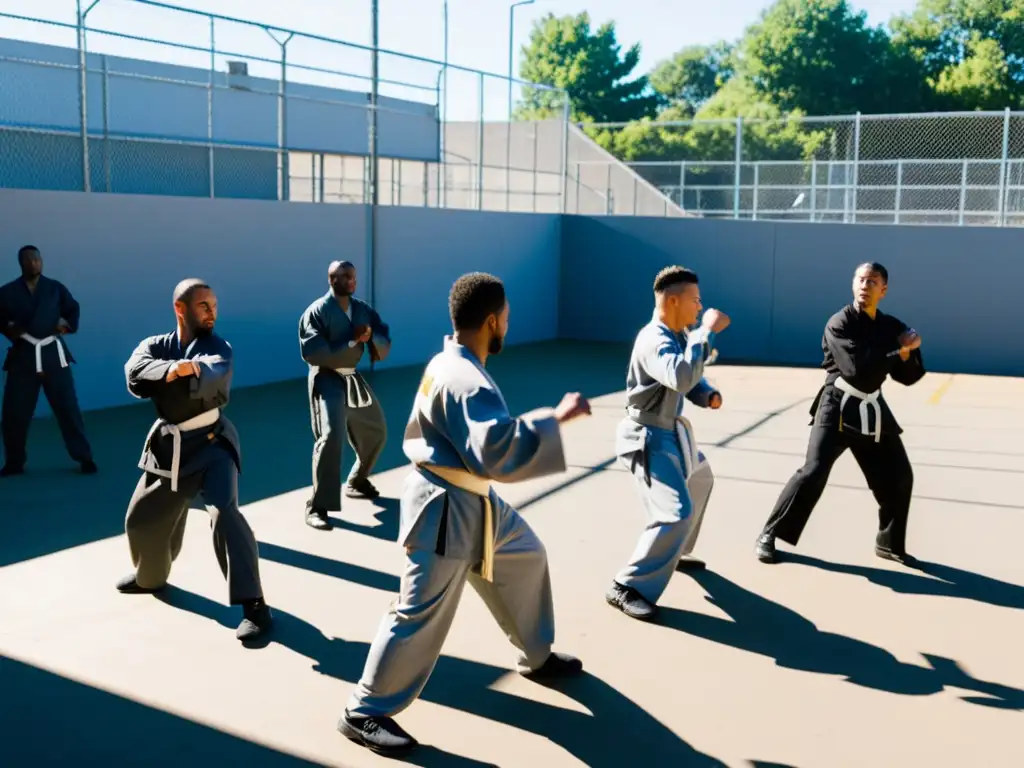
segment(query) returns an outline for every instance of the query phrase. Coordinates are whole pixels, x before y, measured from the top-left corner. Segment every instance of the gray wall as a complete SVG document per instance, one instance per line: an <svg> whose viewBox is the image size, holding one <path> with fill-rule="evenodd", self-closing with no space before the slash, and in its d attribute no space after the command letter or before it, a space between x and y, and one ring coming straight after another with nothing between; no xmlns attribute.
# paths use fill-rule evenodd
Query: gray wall
<svg viewBox="0 0 1024 768"><path fill-rule="evenodd" d="M565 217L562 228L562 283L559 336L576 339L628 341L649 318L654 307L650 284L660 267L678 263L698 270L705 305L719 307L731 315L734 323L721 338L722 357L777 364L816 365L821 363L820 345L823 326L829 316L851 300L851 276L857 264L869 260L881 261L890 271L890 289L882 307L922 332L926 365L930 370L1024 376L1024 336L1016 331L1024 316L1020 294L1024 279L1024 229L807 224L622 217Z"/></svg>
<svg viewBox="0 0 1024 768"><path fill-rule="evenodd" d="M140 338L174 328L170 291L183 277L200 276L214 284L220 305L219 331L232 343L236 356L235 385L241 387L300 377L307 371L297 353L297 320L302 311L326 290L326 268L331 259L346 258L356 263L363 287L370 287L366 266L367 207L361 206L30 191L0 190L0 277L5 282L17 276L16 251L24 243L34 243L44 252L44 273L65 283L82 305L81 331L68 339L78 363L74 369L81 404L85 410L132 402L124 387L123 364ZM383 207L379 209L378 309L392 328L395 345L385 367L427 361L439 348L448 327L446 298L452 281L465 271L484 269L505 279L515 315L508 342L517 343L554 339L557 330L560 222L558 217Z"/></svg>

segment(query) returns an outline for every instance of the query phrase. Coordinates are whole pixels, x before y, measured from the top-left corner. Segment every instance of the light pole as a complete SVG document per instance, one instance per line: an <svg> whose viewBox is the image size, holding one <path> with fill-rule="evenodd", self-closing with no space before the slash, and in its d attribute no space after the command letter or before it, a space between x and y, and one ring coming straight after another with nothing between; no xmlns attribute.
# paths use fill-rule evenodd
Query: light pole
<svg viewBox="0 0 1024 768"><path fill-rule="evenodd" d="M443 99L441 106L440 145L441 150L439 160L438 174L439 180L438 188L439 192L438 207L445 207L446 189L446 137L445 139L447 115L448 81L449 33L449 9L448 0L444 0L443 7L443 67L442 71Z"/></svg>
<svg viewBox="0 0 1024 768"><path fill-rule="evenodd" d="M506 145L506 211L510 210L510 195L511 177L510 173L511 159L511 147L513 111L513 77L514 55L514 12L517 7L534 3L537 0L519 0L510 5L509 12L509 51L508 74L508 123Z"/></svg>

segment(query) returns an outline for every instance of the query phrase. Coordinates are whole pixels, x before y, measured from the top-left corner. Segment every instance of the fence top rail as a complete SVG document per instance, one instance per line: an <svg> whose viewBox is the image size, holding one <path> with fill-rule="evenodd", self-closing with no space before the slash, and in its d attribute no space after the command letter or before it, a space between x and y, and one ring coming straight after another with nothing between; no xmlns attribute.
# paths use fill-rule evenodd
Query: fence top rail
<svg viewBox="0 0 1024 768"><path fill-rule="evenodd" d="M984 164L1001 165L1003 161L998 158L959 158L955 159L901 158L878 160L857 160L852 159L821 160L815 159L799 160L743 160L738 163L742 166L792 166L829 165L890 166L900 164L956 165L971 164ZM723 161L690 159L686 160L643 161L618 161L629 167L654 167L705 166L733 167L737 164L735 160ZM612 160L577 160L572 163L579 165L608 165ZM1009 163L1018 164L1022 159L1008 158Z"/></svg>
<svg viewBox="0 0 1024 768"><path fill-rule="evenodd" d="M708 125L723 125L734 126L740 122L744 124L777 123L785 123L790 122L803 123L853 122L897 120L906 121L925 119L954 118L967 118L972 119L989 118L1024 117L1024 110L1007 109L996 111L969 111L869 114L860 113L844 115L801 115L793 114L776 118L758 118L740 117L661 121L655 120L645 120L630 122L579 122L575 123L580 129L619 129L639 125L654 127L688 127Z"/></svg>
<svg viewBox="0 0 1024 768"><path fill-rule="evenodd" d="M504 75L415 55L353 42L250 20L214 13L197 9L182 7L154 0L126 0L133 3L198 16L212 20L216 20L259 28L269 32L280 32L290 36L296 36L370 52L376 51L380 54L393 56L449 69L495 78L536 89L566 94L565 89L533 83ZM85 17L103 0L94 0L82 13L83 28ZM35 19L39 22L73 27L77 29L77 25L68 25L48 20ZM121 33L105 32L115 36L128 36ZM163 41L168 45L174 46L179 44ZM0 17L10 14L0 13Z"/></svg>

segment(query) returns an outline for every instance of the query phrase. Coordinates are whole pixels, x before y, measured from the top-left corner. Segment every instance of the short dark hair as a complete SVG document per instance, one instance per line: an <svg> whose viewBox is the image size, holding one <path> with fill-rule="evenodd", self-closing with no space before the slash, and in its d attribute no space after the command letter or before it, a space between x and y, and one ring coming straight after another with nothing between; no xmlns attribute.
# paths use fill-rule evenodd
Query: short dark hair
<svg viewBox="0 0 1024 768"><path fill-rule="evenodd" d="M882 277L883 283L887 284L889 277L887 269L880 263L876 262L868 262L859 264L855 272L866 268Z"/></svg>
<svg viewBox="0 0 1024 768"><path fill-rule="evenodd" d="M455 330L480 330L489 315L500 313L505 306L506 300L504 285L500 279L487 273L475 272L461 276L452 286L449 297L449 306L450 316Z"/></svg>
<svg viewBox="0 0 1024 768"><path fill-rule="evenodd" d="M202 280L197 278L189 278L178 283L174 290L173 299L174 303L181 302L186 304L190 303L196 291L202 289L210 289L209 284Z"/></svg>
<svg viewBox="0 0 1024 768"><path fill-rule="evenodd" d="M31 253L40 253L39 248L33 245L24 245L19 249L18 254L18 261L20 265L24 256Z"/></svg>
<svg viewBox="0 0 1024 768"><path fill-rule="evenodd" d="M656 276L654 282L653 287L656 294L662 293L672 286L683 284L699 284L698 275L692 270L677 265L663 268Z"/></svg>
<svg viewBox="0 0 1024 768"><path fill-rule="evenodd" d="M345 260L343 261L338 261L332 262L329 266L329 271L333 271L334 268L341 269L355 269L355 265L349 261Z"/></svg>

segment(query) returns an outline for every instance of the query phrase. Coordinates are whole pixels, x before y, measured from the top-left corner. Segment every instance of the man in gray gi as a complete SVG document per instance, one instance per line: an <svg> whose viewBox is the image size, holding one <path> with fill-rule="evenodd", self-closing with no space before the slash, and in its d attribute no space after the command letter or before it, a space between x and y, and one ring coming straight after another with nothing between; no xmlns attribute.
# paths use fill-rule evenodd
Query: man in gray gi
<svg viewBox="0 0 1024 768"><path fill-rule="evenodd" d="M306 309L299 322L299 341L302 358L309 365L308 390L314 439L313 458L313 493L306 505L306 523L317 530L328 530L332 527L327 512L341 510L341 472L343 441L345 435L356 454L345 488L346 496L374 499L380 494L368 478L386 442L386 425L383 411L372 390L356 369L368 344L372 361L383 361L390 351L391 341L389 329L374 309L353 296L356 288L356 268L348 261L335 261L328 268L329 291Z"/></svg>
<svg viewBox="0 0 1024 768"><path fill-rule="evenodd" d="M27 244L17 253L22 276L0 288L0 331L12 342L3 365L7 375L3 396L2 423L5 463L0 470L0 477L23 474L27 458L26 446L29 429L42 387L61 432L67 451L85 474L97 473L77 397L70 365L76 362L63 336L78 332L81 307L66 287L58 281L42 276L43 263L39 248Z"/></svg>
<svg viewBox="0 0 1024 768"><path fill-rule="evenodd" d="M718 310L707 309L700 327L687 333L686 329L696 324L702 308L697 274L675 265L659 272L654 281L655 309L652 321L640 330L634 344L627 375L627 414L617 430L616 451L621 463L633 474L648 520L627 566L616 576L606 596L607 602L630 617L648 621L656 615L656 604L677 568L702 568L704 563L691 556L714 482L709 463L697 447L692 427L682 414L684 398L702 407L720 408L722 396L703 379L703 369L712 351L716 335L729 325L729 318Z"/></svg>
<svg viewBox="0 0 1024 768"><path fill-rule="evenodd" d="M257 540L238 506L237 480L240 469L240 441L235 427L220 411L228 404L233 370L233 353L229 343L214 333L217 310L216 295L202 280L190 279L177 284L173 299L178 329L167 334L146 338L137 346L125 366L127 388L136 398L150 399L159 414L146 439L139 466L143 471L128 507L125 529L135 571L116 584L121 593L153 593L164 589L174 561L180 553L191 500L200 493L211 518L214 549L222 572L229 584L229 603L243 606L243 619L235 635L241 641L251 640L271 627L272 615L262 596Z"/></svg>
<svg viewBox="0 0 1024 768"><path fill-rule="evenodd" d="M348 738L380 754L399 754L418 743L391 719L417 698L433 670L455 614L466 580L474 587L519 653L517 670L526 677L551 679L581 672L580 660L552 651L554 624L552 595L546 550L526 521L492 489L491 482L518 482L565 471L560 425L591 411L588 402L578 393L567 394L556 409L542 409L513 419L497 385L484 368L489 355L500 353L508 326L509 309L502 281L488 274L475 273L459 277L450 292L449 307L455 333L426 367L404 435L403 450L415 466L406 483L401 502L400 544L406 549L399 597L384 619L370 649L365 668L337 728Z"/></svg>

